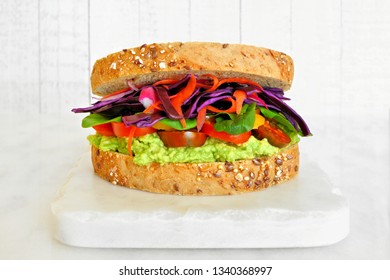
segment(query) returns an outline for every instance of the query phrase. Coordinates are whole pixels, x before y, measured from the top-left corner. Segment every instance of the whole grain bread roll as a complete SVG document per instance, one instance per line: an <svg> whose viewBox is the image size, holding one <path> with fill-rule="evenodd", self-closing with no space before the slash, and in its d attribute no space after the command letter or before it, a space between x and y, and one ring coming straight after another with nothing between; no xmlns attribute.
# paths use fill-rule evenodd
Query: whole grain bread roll
<svg viewBox="0 0 390 280"><path fill-rule="evenodd" d="M264 86L281 88L286 91L291 87L294 71L293 61L290 56L278 51L253 46L238 44L225 44L206 42L173 42L175 43L151 44L145 44L141 46L116 52L96 61L92 71L91 80L92 90L94 94L102 96L128 87L127 81L131 81L137 86L150 84L162 79L181 77L188 73L203 74L213 74L220 78L239 78L244 77L254 81Z"/></svg>

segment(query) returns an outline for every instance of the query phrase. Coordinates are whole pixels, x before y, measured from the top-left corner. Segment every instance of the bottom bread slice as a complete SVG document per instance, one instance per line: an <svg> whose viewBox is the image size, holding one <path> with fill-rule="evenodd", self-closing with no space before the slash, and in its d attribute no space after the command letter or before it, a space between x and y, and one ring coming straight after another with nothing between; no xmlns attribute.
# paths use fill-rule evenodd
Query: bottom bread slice
<svg viewBox="0 0 390 280"><path fill-rule="evenodd" d="M292 178L297 174L299 167L299 154L298 143L281 151L273 156L256 158L249 160L241 160L233 162L187 163L172 163L163 165L156 163L144 166L138 165L134 163L131 156L109 151L105 152L92 145L92 161L95 173L104 179L116 185L157 193L184 195L229 195L257 191L288 180Z"/></svg>
<svg viewBox="0 0 390 280"><path fill-rule="evenodd" d="M229 195L257 191L288 180L292 178L297 174L299 167L299 153L298 144L281 150L279 153L272 156L256 158L249 160L242 160L231 162L193 163L171 163L162 165L157 163L144 166L136 165L130 156L114 152L100 150L92 145L92 160L95 173L104 179L114 184L149 192L169 194L186 195Z"/></svg>

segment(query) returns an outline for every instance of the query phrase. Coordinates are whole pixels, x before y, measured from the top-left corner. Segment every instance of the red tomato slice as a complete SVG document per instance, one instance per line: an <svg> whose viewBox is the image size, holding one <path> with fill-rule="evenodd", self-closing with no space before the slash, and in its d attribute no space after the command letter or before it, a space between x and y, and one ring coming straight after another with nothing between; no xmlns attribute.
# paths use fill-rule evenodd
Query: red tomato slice
<svg viewBox="0 0 390 280"><path fill-rule="evenodd" d="M107 124L102 124L94 126L93 127L98 134L105 136L115 136L114 132L112 128L111 123L105 123Z"/></svg>
<svg viewBox="0 0 390 280"><path fill-rule="evenodd" d="M201 146L205 143L207 136L206 134L200 132L188 131L159 131L157 132L160 138L163 142L166 147L197 147Z"/></svg>
<svg viewBox="0 0 390 280"><path fill-rule="evenodd" d="M287 146L291 141L290 137L283 131L275 125L274 124L269 122L270 121L265 121L264 124L253 130L253 134L257 139L261 140L265 138L267 138L268 142L272 145L276 147L281 148Z"/></svg>
<svg viewBox="0 0 390 280"><path fill-rule="evenodd" d="M132 126L126 127L125 124L122 122L112 122L113 133L118 137L128 137L130 133L131 127ZM152 127L139 128L137 127L134 132L134 137L138 137L153 133L157 130L156 129Z"/></svg>
<svg viewBox="0 0 390 280"><path fill-rule="evenodd" d="M152 127L148 127L140 128L137 127L134 134L134 137L139 137L149 134L153 133L157 131L156 129Z"/></svg>
<svg viewBox="0 0 390 280"><path fill-rule="evenodd" d="M240 144L244 143L248 141L251 135L251 131L236 135L232 135L222 131L223 132L216 131L211 123L207 122L206 121L203 125L201 132L202 132L206 134L211 137L219 139L224 141L229 142L236 144Z"/></svg>

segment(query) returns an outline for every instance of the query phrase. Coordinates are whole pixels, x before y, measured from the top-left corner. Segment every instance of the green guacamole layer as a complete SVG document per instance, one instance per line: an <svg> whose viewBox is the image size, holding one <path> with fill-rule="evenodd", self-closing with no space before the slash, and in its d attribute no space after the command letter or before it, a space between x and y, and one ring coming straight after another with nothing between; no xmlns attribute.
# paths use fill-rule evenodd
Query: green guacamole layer
<svg viewBox="0 0 390 280"><path fill-rule="evenodd" d="M147 165L154 162L162 164L169 163L191 163L214 162L221 162L248 159L263 156L269 156L278 153L280 149L269 144L266 139L258 140L252 136L246 143L239 145L232 144L209 137L203 146L199 147L191 147L169 148L165 146L156 133L152 133L138 138L133 138L132 149L134 156L134 163L140 165ZM90 143L103 151L112 151L124 154L128 154L127 143L128 139L119 137L111 137L95 134L87 137ZM294 134L290 146L299 142L299 137Z"/></svg>

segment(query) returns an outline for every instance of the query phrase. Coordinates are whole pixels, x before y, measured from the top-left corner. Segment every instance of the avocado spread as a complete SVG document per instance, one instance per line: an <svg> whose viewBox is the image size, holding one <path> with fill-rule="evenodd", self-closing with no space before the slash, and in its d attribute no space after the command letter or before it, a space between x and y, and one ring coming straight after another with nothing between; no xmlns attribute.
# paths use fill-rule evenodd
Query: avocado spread
<svg viewBox="0 0 390 280"><path fill-rule="evenodd" d="M280 149L269 144L267 139L258 140L252 136L246 143L239 145L232 144L209 137L203 146L199 147L191 147L169 148L165 146L156 133L152 133L138 138L133 138L132 149L134 156L134 163L140 165L147 165L154 162L162 164L169 163L191 163L236 161L234 160L250 159L262 156L269 156L279 152ZM128 154L127 143L127 138L103 136L98 134L87 136L90 143L103 151L112 151L124 154ZM290 145L296 144L299 140L299 136L295 135L291 139Z"/></svg>

